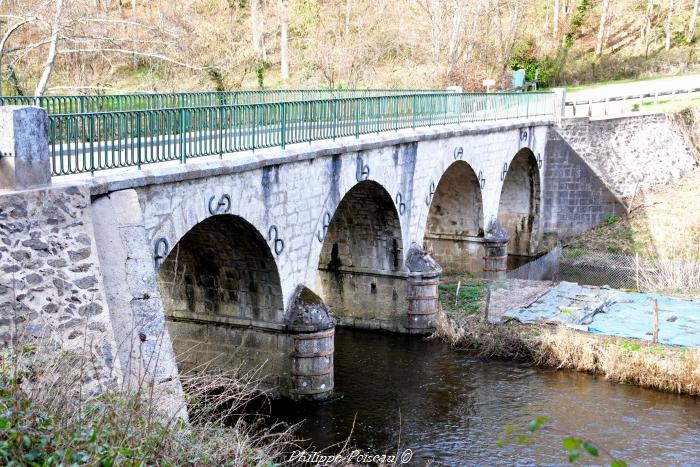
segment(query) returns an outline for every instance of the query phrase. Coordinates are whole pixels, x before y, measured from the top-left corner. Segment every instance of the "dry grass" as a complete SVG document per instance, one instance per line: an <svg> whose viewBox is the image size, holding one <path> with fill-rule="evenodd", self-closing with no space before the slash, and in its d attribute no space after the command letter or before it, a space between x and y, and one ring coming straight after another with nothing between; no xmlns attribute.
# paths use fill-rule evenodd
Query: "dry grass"
<svg viewBox="0 0 700 467"><path fill-rule="evenodd" d="M687 253L670 259L664 259L658 258L644 261L644 267L640 267L639 281L641 290L653 290L677 296L692 296L697 295L700 290L700 264L697 253L691 255Z"/></svg>
<svg viewBox="0 0 700 467"><path fill-rule="evenodd" d="M700 353L698 349L679 348L653 344L643 341L595 335L566 328L543 325L524 325L511 323L500 325L487 324L476 317L465 317L459 324L442 315L437 322L437 328L433 337L444 339L456 348L468 350L483 358L500 358L531 362L539 366L570 369L602 376L611 381L688 395L700 395Z"/></svg>
<svg viewBox="0 0 700 467"><path fill-rule="evenodd" d="M3 448L0 452L0 463L15 462L20 464L43 465L224 465L236 466L271 465L284 460L285 454L293 445L291 430L279 426L267 427L258 419L242 416L246 405L256 393L259 382L256 373L227 372L186 374L181 376L190 416L188 424L176 415L160 412L158 396L151 385L144 382L132 393L108 390L97 396L87 396L81 390L86 372L93 363L81 353L63 351L59 347L24 345L5 349L0 358L0 438Z"/></svg>

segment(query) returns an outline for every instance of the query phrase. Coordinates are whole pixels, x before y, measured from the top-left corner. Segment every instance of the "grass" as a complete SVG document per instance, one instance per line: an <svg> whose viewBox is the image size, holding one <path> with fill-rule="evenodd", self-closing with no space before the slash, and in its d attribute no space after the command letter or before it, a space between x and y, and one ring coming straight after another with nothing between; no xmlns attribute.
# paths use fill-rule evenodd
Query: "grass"
<svg viewBox="0 0 700 467"><path fill-rule="evenodd" d="M508 324L495 325L486 323L474 316L466 316L457 322L441 312L433 337L445 340L456 348L466 350L483 358L498 358L528 362L538 366L581 371L601 376L613 382L624 383L675 393L700 396L700 350L666 346L635 340L596 335L577 331L560 326Z"/></svg>
<svg viewBox="0 0 700 467"><path fill-rule="evenodd" d="M675 100L661 100L656 103L652 102L645 102L641 108L646 111L671 112L678 112L688 108L700 108L700 97L695 97L691 99L687 99L682 96Z"/></svg>
<svg viewBox="0 0 700 467"><path fill-rule="evenodd" d="M657 74L651 76L625 79L612 79L577 85L565 86L566 92L574 92L593 89L607 85L622 84L634 83L648 81L654 81L669 78L695 75L698 74L697 69L683 73Z"/></svg>
<svg viewBox="0 0 700 467"><path fill-rule="evenodd" d="M483 300L486 293L487 283L483 280L467 276L459 276L447 280L439 285L439 298L444 310L449 314L454 315L463 311L470 315L477 315L483 308ZM459 285L459 292L457 290Z"/></svg>

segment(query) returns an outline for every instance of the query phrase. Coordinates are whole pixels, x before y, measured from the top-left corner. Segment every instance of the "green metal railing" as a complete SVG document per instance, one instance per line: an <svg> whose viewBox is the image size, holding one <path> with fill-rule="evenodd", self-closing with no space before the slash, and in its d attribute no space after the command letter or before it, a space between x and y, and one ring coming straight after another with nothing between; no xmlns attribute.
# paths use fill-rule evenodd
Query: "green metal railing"
<svg viewBox="0 0 700 467"><path fill-rule="evenodd" d="M269 90L218 92L147 93L139 94L89 95L57 96L0 96L0 105L36 105L46 109L49 114L57 114L119 111L222 106L252 104L262 104L286 101L296 101L383 96L388 95L400 95L422 93L433 93L433 90L371 89L350 89L344 90L321 89L317 90Z"/></svg>
<svg viewBox="0 0 700 467"><path fill-rule="evenodd" d="M75 174L122 167L140 167L145 164L168 161L186 162L189 158L238 152L305 142L409 128L492 120L553 115L554 101L552 93L493 93L487 94L426 93L371 97L360 97L248 104L82 113L50 114L49 121L52 167L53 175Z"/></svg>

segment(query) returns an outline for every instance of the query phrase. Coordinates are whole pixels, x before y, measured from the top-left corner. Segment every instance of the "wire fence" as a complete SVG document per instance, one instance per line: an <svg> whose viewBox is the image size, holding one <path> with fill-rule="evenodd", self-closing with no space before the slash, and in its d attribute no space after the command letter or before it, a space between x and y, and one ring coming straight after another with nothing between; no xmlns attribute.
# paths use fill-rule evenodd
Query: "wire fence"
<svg viewBox="0 0 700 467"><path fill-rule="evenodd" d="M508 272L506 275L508 279L517 279L534 281L557 280L562 252L562 246L558 244L555 248L533 260L528 262L521 266Z"/></svg>
<svg viewBox="0 0 700 467"><path fill-rule="evenodd" d="M507 277L513 279L566 281L591 286L608 286L612 288L647 291L700 292L700 261L695 257L668 259L649 258L638 255L631 256L604 251L593 251L576 248L563 248L558 246L546 254L518 268L508 272Z"/></svg>
<svg viewBox="0 0 700 467"><path fill-rule="evenodd" d="M576 282L583 285L604 286L609 286L613 288L642 290L639 281L640 267L648 267L635 257L601 251L591 251L576 249L564 249L559 264L558 279L572 282Z"/></svg>

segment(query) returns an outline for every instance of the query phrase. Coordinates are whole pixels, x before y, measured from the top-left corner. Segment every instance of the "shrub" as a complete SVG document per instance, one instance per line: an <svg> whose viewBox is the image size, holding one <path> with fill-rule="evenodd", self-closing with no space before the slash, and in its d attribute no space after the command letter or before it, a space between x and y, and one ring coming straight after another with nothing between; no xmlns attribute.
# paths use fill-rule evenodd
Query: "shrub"
<svg viewBox="0 0 700 467"><path fill-rule="evenodd" d="M556 73L555 61L547 55L542 56L540 51L537 46L534 38L530 37L526 37L519 40L515 45L511 59L510 64L512 70L525 69L525 76L527 81L533 81L537 75L540 87L548 87L551 80Z"/></svg>
<svg viewBox="0 0 700 467"><path fill-rule="evenodd" d="M240 465L270 465L280 459L290 440L290 432L277 427L265 428L257 422L249 423L242 417L234 417L257 391L256 380L245 375L229 373L190 375L182 377L190 409L190 424L177 417L168 417L159 411L152 388L144 383L134 394L109 389L94 397L86 397L81 390L83 378L90 367L90 361L83 356L53 348L28 348L6 350L0 358L0 464L5 465Z"/></svg>

